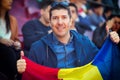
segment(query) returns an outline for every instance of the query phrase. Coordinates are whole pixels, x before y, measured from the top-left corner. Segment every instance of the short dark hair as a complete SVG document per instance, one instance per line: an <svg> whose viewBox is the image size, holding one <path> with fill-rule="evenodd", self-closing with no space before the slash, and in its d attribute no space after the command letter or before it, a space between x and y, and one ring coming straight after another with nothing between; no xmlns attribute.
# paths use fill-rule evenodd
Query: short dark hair
<svg viewBox="0 0 120 80"><path fill-rule="evenodd" d="M108 19L112 19L112 18L116 17L120 18L120 14L119 13L117 14L118 13L113 13L111 16L110 15Z"/></svg>
<svg viewBox="0 0 120 80"><path fill-rule="evenodd" d="M51 6L52 8L50 10L49 16L50 14L50 18L51 20L52 12L53 10L57 10L64 9L68 11L68 14L71 19L70 8L69 10L68 6L69 4L66 2L64 2L68 4L68 5L65 5L64 6L63 2L54 2L54 4L53 2Z"/></svg>
<svg viewBox="0 0 120 80"><path fill-rule="evenodd" d="M53 1L49 0L50 1L43 1L39 3L39 8L41 9L45 9L52 4Z"/></svg>
<svg viewBox="0 0 120 80"><path fill-rule="evenodd" d="M69 3L69 8L71 6L75 8L77 14L78 14L78 10L76 5L73 3Z"/></svg>

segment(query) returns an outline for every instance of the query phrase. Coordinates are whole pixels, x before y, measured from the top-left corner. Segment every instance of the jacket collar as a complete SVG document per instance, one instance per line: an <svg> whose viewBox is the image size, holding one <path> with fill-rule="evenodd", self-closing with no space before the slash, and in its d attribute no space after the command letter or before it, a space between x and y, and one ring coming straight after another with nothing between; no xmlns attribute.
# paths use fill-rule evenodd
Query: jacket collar
<svg viewBox="0 0 120 80"><path fill-rule="evenodd" d="M60 41L56 40L57 38L52 36L54 35L53 32L49 34L48 35L43 37L44 38L41 38L42 41L49 46L51 46L51 45L53 42L54 40L56 44L57 43ZM70 32L72 36L70 40L70 42L73 38L75 40L75 44L77 41L79 43L83 43L81 42L82 38L82 35L79 35L76 31L72 30Z"/></svg>

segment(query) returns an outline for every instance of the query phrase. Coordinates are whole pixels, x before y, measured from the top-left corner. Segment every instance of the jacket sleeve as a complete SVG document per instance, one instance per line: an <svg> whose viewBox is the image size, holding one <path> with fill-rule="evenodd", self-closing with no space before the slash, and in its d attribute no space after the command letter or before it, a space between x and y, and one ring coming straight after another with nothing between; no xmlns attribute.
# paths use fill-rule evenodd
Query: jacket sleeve
<svg viewBox="0 0 120 80"><path fill-rule="evenodd" d="M91 43L93 42L89 40L88 37L83 36L83 37L80 38L79 42L75 43L77 42L74 43L78 45L76 45L77 51L79 55L76 56L80 59L80 66L82 66L86 64L87 64L92 61L98 52L99 51L98 48L93 44L95 43ZM79 47L78 48L78 46L79 46Z"/></svg>
<svg viewBox="0 0 120 80"><path fill-rule="evenodd" d="M44 53L46 53L45 48L45 46L40 40L32 44L31 49L30 47L30 51L28 57L28 58L35 62L39 64L43 64L43 60L44 60L46 54Z"/></svg>
<svg viewBox="0 0 120 80"><path fill-rule="evenodd" d="M87 58L85 59L89 62L92 61L98 52L99 50L91 40L87 39L86 40L85 44L86 42L86 47L84 44L84 46L86 49L85 50Z"/></svg>

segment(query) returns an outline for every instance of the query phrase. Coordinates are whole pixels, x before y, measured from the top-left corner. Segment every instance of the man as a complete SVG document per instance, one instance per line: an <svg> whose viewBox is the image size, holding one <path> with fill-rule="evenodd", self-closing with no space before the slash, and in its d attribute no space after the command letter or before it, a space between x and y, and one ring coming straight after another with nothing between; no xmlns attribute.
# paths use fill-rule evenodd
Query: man
<svg viewBox="0 0 120 80"><path fill-rule="evenodd" d="M91 8L93 13L89 15L88 14L88 19L90 22L95 28L96 30L97 27L101 27L101 25L103 25L105 21L104 17L103 16L104 4L103 4L100 2L94 1L96 2L91 2Z"/></svg>
<svg viewBox="0 0 120 80"><path fill-rule="evenodd" d="M112 41L118 45L119 51L120 49L120 15L114 15L113 20L114 18L114 24L110 26L112 27L108 26L110 29L111 27L112 32L110 32L110 37ZM112 64L113 68L112 71L113 69L114 74L110 75L114 78L111 78L111 80L120 80L120 79L119 75L120 77L119 71L120 73L120 68L117 66L120 65L119 62L120 64L120 53L119 53L117 54L115 54L111 56L116 56L117 55L117 56L114 60L113 58L113 63L115 64ZM114 52L115 52L115 51L114 50Z"/></svg>
<svg viewBox="0 0 120 80"><path fill-rule="evenodd" d="M109 33L109 29L113 31L111 33L110 31L111 40L116 43L119 43L120 27L120 15L114 14L112 14L109 18L109 19L103 26L96 28L96 30L94 32L93 37L93 41L98 48L101 48L105 40L108 33Z"/></svg>
<svg viewBox="0 0 120 80"><path fill-rule="evenodd" d="M41 3L40 9L41 8L40 10L41 16L39 19L36 19L29 21L25 24L24 25L22 29L23 36L24 40L24 47L25 51L29 52L27 51L29 51L32 44L34 42L38 40L42 37L48 34L49 33L50 33L51 28L49 26L49 11L51 7L50 4L53 2L51 1L46 1L48 2L44 1Z"/></svg>
<svg viewBox="0 0 120 80"><path fill-rule="evenodd" d="M120 49L120 15L119 14L115 14L111 16L114 17L112 19L114 20L114 24L109 26L108 27L113 31L111 32L110 33L111 40L117 44L118 44L118 45ZM111 26L111 27L110 28L110 26Z"/></svg>
<svg viewBox="0 0 120 80"><path fill-rule="evenodd" d="M33 44L32 46L28 57L33 61L39 64L44 65L50 67L57 68L71 68L79 66L82 66L92 61L94 57L98 51L98 49L87 37L83 36L75 31L70 31L71 22L71 18L70 11L66 3L62 2L58 3L54 3L50 11L50 24L53 32L50 34L46 36L45 36L38 41ZM21 59L17 61L17 68L20 73L24 72L26 67L26 63L24 59Z"/></svg>
<svg viewBox="0 0 120 80"><path fill-rule="evenodd" d="M77 22L78 16L78 11L77 6L73 3L69 3L69 6L72 20L71 30L74 30L81 34L84 34L86 30L91 30L91 29L87 27L83 24L81 24L78 20Z"/></svg>

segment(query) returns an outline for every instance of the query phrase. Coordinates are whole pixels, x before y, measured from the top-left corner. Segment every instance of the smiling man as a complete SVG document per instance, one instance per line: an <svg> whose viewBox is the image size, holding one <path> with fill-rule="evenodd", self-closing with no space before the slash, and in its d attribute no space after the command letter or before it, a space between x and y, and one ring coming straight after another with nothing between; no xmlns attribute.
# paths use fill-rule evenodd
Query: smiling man
<svg viewBox="0 0 120 80"><path fill-rule="evenodd" d="M30 51L29 55L29 59L30 59L35 62L42 65L55 68L71 68L79 66L82 66L92 61L94 57L98 51L97 47L86 37L81 35L75 31L70 31L71 21L71 16L70 11L68 7L68 3L64 2L55 2L50 10L50 24L53 31L51 34L45 36L38 41L33 44ZM18 72L22 73L23 72L24 72L26 67L26 63L24 59L19 59L17 63Z"/></svg>

